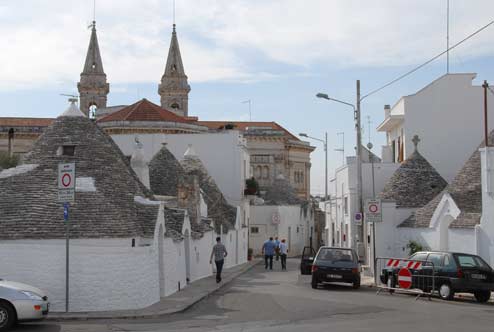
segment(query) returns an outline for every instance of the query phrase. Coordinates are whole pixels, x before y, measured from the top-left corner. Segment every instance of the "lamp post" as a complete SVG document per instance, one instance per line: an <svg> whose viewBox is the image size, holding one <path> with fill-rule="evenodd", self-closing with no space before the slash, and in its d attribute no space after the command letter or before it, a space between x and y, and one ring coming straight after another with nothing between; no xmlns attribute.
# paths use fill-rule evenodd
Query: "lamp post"
<svg viewBox="0 0 494 332"><path fill-rule="evenodd" d="M328 136L326 131L325 134L325 140L313 137L310 136L305 133L301 133L298 135L304 137L308 138L322 142L324 147L325 155L325 195L324 199L326 202L328 195L328 155L327 142L327 138Z"/></svg>
<svg viewBox="0 0 494 332"><path fill-rule="evenodd" d="M324 93L317 93L316 97L344 104L353 108L354 112L354 117L356 132L356 153L357 175L357 191L359 207L359 211L362 216L362 220L361 224L359 228L359 239L364 245L364 257L368 256L367 255L367 242L365 239L365 223L363 219L362 175L361 144L361 103L362 99L360 95L360 80L357 80L356 83L356 105L330 97Z"/></svg>

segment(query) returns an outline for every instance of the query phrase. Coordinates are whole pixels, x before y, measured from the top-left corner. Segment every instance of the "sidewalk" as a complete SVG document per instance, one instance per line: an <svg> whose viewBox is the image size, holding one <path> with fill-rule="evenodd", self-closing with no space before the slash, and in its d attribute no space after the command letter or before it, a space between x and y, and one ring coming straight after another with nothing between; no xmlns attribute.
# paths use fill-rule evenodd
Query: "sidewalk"
<svg viewBox="0 0 494 332"><path fill-rule="evenodd" d="M154 318L166 315L182 312L186 310L198 302L204 299L226 285L239 276L247 271L260 262L258 258L238 266L224 270L222 274L223 281L217 285L214 275L195 281L182 290L164 298L159 302L143 309L110 311L88 312L63 313L57 312L50 313L45 320L52 321L79 320L114 319Z"/></svg>

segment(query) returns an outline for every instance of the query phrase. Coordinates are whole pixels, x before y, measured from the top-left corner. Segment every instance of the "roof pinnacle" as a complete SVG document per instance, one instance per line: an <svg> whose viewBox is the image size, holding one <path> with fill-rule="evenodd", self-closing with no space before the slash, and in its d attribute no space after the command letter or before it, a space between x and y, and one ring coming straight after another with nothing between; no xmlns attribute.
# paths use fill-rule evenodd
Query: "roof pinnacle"
<svg viewBox="0 0 494 332"><path fill-rule="evenodd" d="M413 144L414 142L414 148L416 152L418 149L418 143L421 141L418 135L414 135L413 139L412 140Z"/></svg>

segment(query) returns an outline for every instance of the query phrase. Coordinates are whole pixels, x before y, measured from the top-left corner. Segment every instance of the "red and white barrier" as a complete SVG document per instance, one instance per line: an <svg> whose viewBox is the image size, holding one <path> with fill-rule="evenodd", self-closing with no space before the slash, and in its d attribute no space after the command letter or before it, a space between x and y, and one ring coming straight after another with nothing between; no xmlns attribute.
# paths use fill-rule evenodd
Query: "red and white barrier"
<svg viewBox="0 0 494 332"><path fill-rule="evenodd" d="M389 259L387 262L386 266L389 267L407 267L405 268L416 270L421 269L422 265L422 262L417 261L413 261L396 259Z"/></svg>

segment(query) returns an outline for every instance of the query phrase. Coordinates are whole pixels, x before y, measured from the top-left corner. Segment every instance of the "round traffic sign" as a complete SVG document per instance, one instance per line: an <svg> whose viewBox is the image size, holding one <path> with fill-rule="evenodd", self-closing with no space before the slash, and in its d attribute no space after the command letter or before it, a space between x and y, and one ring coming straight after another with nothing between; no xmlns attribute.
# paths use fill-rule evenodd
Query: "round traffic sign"
<svg viewBox="0 0 494 332"><path fill-rule="evenodd" d="M370 204L368 207L369 212L374 213L376 213L379 209L379 207L375 204Z"/></svg>
<svg viewBox="0 0 494 332"><path fill-rule="evenodd" d="M72 181L71 177L69 173L65 173L65 175L64 173L61 179L62 185L65 187L69 187L71 185L71 181Z"/></svg>
<svg viewBox="0 0 494 332"><path fill-rule="evenodd" d="M400 287L405 289L409 289L411 287L412 283L412 275L409 269L407 268L402 268L399 270L398 277L398 282Z"/></svg>

